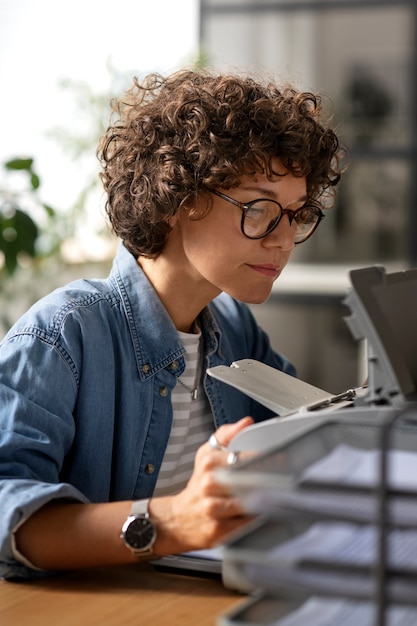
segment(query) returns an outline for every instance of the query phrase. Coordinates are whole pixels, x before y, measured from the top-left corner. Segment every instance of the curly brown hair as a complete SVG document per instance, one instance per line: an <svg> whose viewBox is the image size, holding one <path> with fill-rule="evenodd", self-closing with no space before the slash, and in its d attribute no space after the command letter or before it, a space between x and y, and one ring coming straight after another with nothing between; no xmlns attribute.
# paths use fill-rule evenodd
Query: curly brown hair
<svg viewBox="0 0 417 626"><path fill-rule="evenodd" d="M160 253L171 230L169 221L181 207L191 205L197 194L207 188L221 187L227 189L238 186L242 175L261 171L270 177L274 176L270 161L277 156L294 175L306 177L309 196L323 206L327 196L334 197L334 188L341 176L341 148L335 132L321 121L322 101L318 95L299 91L290 85L279 86L269 81L262 82L251 77L184 70L167 77L152 73L141 82L136 78L124 96L113 104L113 121L99 144L97 153L103 169L100 174L107 197L105 208L113 230L134 256L156 257ZM190 208L190 216L197 219L203 216L209 208Z"/></svg>

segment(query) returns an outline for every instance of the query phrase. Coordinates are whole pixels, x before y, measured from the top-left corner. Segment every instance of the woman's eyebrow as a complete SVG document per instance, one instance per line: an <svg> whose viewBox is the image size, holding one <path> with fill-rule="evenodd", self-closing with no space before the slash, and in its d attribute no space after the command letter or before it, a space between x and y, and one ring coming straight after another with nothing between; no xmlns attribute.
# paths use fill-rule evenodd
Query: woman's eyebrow
<svg viewBox="0 0 417 626"><path fill-rule="evenodd" d="M263 197L267 197L273 200L277 201L278 195L274 191L269 188L248 185L244 185L239 188L243 191L251 191L259 195L257 196L261 198L261 193ZM308 195L304 195L298 199L297 199L290 203L292 204L299 202L304 202L308 200Z"/></svg>

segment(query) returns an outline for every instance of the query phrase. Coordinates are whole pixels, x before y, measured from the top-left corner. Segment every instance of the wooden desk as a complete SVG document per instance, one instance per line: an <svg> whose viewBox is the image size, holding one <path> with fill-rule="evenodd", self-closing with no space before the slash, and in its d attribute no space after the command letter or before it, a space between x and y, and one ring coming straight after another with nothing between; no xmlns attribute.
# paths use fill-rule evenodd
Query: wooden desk
<svg viewBox="0 0 417 626"><path fill-rule="evenodd" d="M168 573L157 571L149 563L67 573L51 578L28 582L18 582L0 581L0 626L143 626L214 626L221 613L242 601L242 596L225 589L219 579L207 578Z"/></svg>

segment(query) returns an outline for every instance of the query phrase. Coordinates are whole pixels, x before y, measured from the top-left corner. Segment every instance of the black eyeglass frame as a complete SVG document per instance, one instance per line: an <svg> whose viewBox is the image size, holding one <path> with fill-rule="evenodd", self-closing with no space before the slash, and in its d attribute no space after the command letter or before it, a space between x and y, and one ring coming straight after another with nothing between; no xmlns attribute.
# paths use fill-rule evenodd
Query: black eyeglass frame
<svg viewBox="0 0 417 626"><path fill-rule="evenodd" d="M319 207L313 204L310 205L306 204L294 211L289 209L284 209L278 201L267 198L259 198L247 203L242 203L221 192L214 189L207 188L208 191L240 208L242 211L241 224L241 231L244 236L250 239L257 240L264 238L272 232L278 225L284 215L288 215L290 225L298 213L308 208L317 213L318 219L313 228L306 237L299 241L293 242L297 245L304 242L309 239L316 230L320 223L325 217L325 215ZM245 233L244 228L246 213L253 205L260 201L267 201L275 204L279 207L280 213L278 217L272 223L264 234L257 236L250 236Z"/></svg>

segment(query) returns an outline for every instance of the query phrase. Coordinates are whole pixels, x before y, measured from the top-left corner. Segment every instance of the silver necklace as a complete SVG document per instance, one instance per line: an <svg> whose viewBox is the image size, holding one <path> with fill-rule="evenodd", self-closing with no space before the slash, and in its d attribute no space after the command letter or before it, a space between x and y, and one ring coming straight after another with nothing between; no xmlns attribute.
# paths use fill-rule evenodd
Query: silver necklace
<svg viewBox="0 0 417 626"><path fill-rule="evenodd" d="M198 399L198 386L192 388L183 382L183 380L181 380L181 377L178 377L177 380L191 395L191 399L194 400Z"/></svg>
<svg viewBox="0 0 417 626"><path fill-rule="evenodd" d="M198 400L198 390L200 382L201 372L202 366L201 368L202 357L200 347L199 349L198 360L197 364L196 373L195 383L193 388L188 385L179 377L177 379L181 386L185 388L191 395L192 400Z"/></svg>

